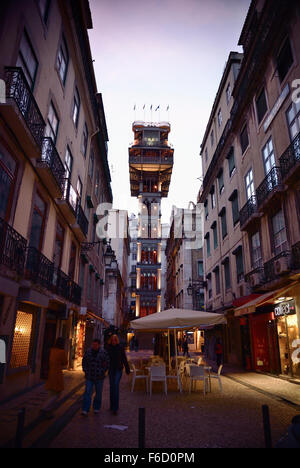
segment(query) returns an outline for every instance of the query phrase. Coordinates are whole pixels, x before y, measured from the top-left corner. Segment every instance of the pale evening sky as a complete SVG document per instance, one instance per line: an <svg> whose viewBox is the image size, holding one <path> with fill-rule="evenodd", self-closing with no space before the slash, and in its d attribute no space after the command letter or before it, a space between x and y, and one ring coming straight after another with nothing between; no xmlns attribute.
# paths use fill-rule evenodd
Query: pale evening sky
<svg viewBox="0 0 300 468"><path fill-rule="evenodd" d="M244 21L250 4L250 0L90 0L93 28L89 33L98 91L102 92L109 138L108 158L111 171L114 208L125 209L130 213L138 211L137 199L130 195L128 156L128 146L133 140L132 125L133 119L151 121L150 105L153 106L152 121L170 121L171 129L169 140L174 145L174 164L168 199L162 199L162 222L169 222L172 205L187 207L190 200L195 202L200 185L201 168L200 147L210 113L229 52L242 50L237 44ZM146 114L142 109L146 104ZM154 111L159 105L161 110ZM170 111L166 112L168 104Z"/></svg>

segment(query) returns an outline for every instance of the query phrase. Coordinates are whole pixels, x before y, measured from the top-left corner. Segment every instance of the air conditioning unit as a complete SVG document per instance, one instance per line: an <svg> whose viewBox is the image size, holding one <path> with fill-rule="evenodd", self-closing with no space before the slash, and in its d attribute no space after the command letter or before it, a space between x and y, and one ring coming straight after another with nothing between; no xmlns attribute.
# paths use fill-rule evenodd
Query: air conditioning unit
<svg viewBox="0 0 300 468"><path fill-rule="evenodd" d="M289 257L287 256L283 256L276 260L274 266L275 272L277 275L281 275L289 272L290 268L289 267Z"/></svg>
<svg viewBox="0 0 300 468"><path fill-rule="evenodd" d="M253 273L250 277L250 283L252 288L257 286L261 284L261 273L257 272L255 273Z"/></svg>

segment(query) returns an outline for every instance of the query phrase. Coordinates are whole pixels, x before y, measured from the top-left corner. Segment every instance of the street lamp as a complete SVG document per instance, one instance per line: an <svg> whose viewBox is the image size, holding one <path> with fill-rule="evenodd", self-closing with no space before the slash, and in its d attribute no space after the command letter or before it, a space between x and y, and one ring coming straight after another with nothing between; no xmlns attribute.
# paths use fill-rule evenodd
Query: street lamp
<svg viewBox="0 0 300 468"><path fill-rule="evenodd" d="M112 264L113 259L114 255L114 253L111 247L110 242L107 246L104 256L104 260L105 264L106 267L110 267Z"/></svg>
<svg viewBox="0 0 300 468"><path fill-rule="evenodd" d="M187 286L187 292L190 297L191 295L192 297L194 288L193 285L191 283L191 278L190 281L188 288Z"/></svg>

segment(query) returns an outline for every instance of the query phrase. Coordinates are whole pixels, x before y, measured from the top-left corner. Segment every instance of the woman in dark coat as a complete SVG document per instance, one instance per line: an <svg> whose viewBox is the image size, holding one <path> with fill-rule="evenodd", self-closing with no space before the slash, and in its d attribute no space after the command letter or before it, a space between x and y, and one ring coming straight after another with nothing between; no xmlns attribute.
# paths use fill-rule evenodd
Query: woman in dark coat
<svg viewBox="0 0 300 468"><path fill-rule="evenodd" d="M110 408L113 414L116 415L119 408L119 386L122 375L123 370L124 366L127 375L131 374L124 348L120 344L119 339L117 335L112 335L108 342L108 345L106 349L109 355L110 359L109 377L110 381Z"/></svg>

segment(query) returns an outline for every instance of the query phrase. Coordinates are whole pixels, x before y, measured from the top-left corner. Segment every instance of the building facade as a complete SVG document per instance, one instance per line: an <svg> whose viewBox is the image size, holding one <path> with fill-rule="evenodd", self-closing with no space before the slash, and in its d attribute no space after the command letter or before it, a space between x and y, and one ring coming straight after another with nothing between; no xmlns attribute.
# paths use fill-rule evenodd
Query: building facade
<svg viewBox="0 0 300 468"><path fill-rule="evenodd" d="M87 322L94 326L102 321L102 293L97 281L103 278L103 244L96 252L83 253L82 246L95 240L94 206L102 200L111 201L110 177L107 161L107 135L101 95L97 92L88 38L88 30L92 25L88 1L31 1L26 2L11 1L1 7L1 41L0 78L5 90L5 99L0 103L1 201L1 257L0 289L1 295L0 336L6 343L6 366L1 365L1 399L30 386L47 376L49 351L57 336L65 337L70 367L74 367L76 358L82 356ZM87 276L87 262L93 269L92 276Z"/></svg>
<svg viewBox="0 0 300 468"><path fill-rule="evenodd" d="M223 266L226 311L228 320L226 343L227 358L243 364L245 368L299 378L300 369L297 357L297 341L299 337L299 228L300 224L299 207L299 83L299 30L300 10L298 2L270 1L252 1L238 44L243 47L243 56L231 93L232 106L228 115L227 128L216 148L208 168L204 165L205 171L202 198L204 204L210 193L215 173L218 180L218 192L224 184L223 192L232 204L232 224L227 218L228 208L219 210L219 222L222 238L227 229L229 244L234 239L233 249L219 257ZM214 266L208 256L209 246L208 238L215 241L214 224L206 236L206 276ZM223 179L218 165L224 163L227 157L230 179ZM214 305L217 286L216 279L211 294ZM202 159L205 163L205 147L202 146ZM237 281L233 289L231 279L235 277ZM236 186L230 185L236 177ZM210 287L208 286L207 299L208 304ZM232 292L232 299L226 294ZM234 263L232 255L237 259Z"/></svg>

